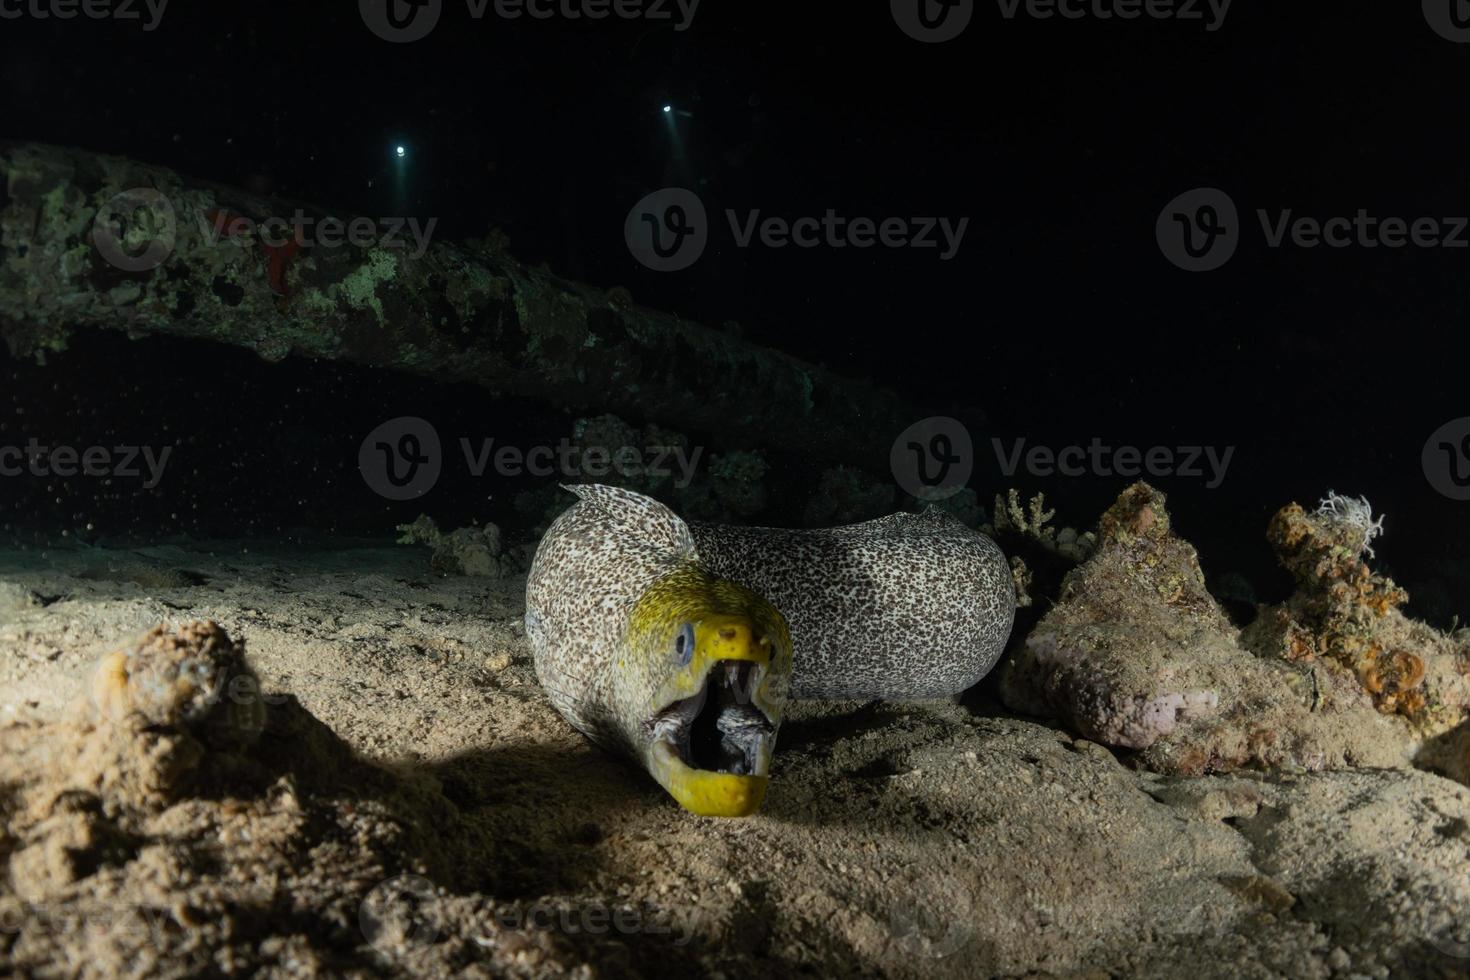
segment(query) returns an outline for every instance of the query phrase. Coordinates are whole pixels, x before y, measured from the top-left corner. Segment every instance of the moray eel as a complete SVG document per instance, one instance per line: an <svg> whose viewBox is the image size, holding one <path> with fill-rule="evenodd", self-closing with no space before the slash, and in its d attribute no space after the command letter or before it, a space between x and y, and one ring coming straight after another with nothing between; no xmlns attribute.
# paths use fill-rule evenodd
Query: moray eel
<svg viewBox="0 0 1470 980"><path fill-rule="evenodd" d="M555 520L538 547L527 582L526 627L538 679L558 711L591 741L640 763L685 809L701 815L745 816L758 809L766 790L772 753L787 698L915 699L951 696L973 685L991 669L1009 637L1016 597L1008 563L996 544L936 508L833 529L793 530L685 522L666 506L632 491L598 484L567 487L580 499Z"/></svg>

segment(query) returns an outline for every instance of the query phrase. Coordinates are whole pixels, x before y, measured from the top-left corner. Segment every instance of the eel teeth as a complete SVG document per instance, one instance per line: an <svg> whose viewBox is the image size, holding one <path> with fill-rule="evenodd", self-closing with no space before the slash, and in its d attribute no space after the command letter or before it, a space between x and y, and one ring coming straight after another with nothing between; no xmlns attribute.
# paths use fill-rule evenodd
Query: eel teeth
<svg viewBox="0 0 1470 980"><path fill-rule="evenodd" d="M747 661L721 661L711 667L698 694L675 702L658 713L647 725L654 740L668 744L683 763L691 768L737 775L767 775L777 727L754 702L754 694L763 678L765 668Z"/></svg>

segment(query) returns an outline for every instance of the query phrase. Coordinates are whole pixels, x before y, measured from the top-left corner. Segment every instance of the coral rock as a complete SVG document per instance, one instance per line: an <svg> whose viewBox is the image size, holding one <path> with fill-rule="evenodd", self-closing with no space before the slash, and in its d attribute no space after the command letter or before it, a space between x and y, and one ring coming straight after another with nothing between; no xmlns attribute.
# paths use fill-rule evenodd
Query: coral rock
<svg viewBox="0 0 1470 980"><path fill-rule="evenodd" d="M398 543L426 545L432 549L431 569L442 574L457 574L470 576L499 577L514 572L515 560L502 554L503 547L500 529L494 524L456 529L448 534L441 532L432 518L422 514L411 524L401 525L396 529L403 533Z"/></svg>
<svg viewBox="0 0 1470 980"><path fill-rule="evenodd" d="M1100 519L1096 553L1065 577L1057 604L1042 618L1002 672L1001 696L1012 709L1057 717L1084 736L1112 747L1141 750L1140 762L1159 771L1191 775L1240 767L1319 769L1357 765L1404 766L1414 757L1419 739L1410 726L1377 710L1370 692L1345 670L1331 670L1314 659L1322 640L1319 620L1299 621L1288 611L1267 610L1250 632L1259 642L1248 645L1207 590L1195 549L1175 534L1161 493L1140 482L1128 488ZM1311 564L1356 561L1366 541L1362 530L1319 541L1295 522L1276 522L1292 554ZM1376 683L1385 692L1417 687L1419 671L1414 634L1426 636L1429 628L1415 624L1379 638L1385 649L1414 655L1381 657ZM1381 581L1353 573L1354 598L1376 622L1409 624L1392 608L1398 595ZM1279 640L1269 652L1262 637Z"/></svg>
<svg viewBox="0 0 1470 980"><path fill-rule="evenodd" d="M210 621L195 621L172 632L160 624L133 644L106 654L98 663L91 686L92 703L101 719L116 723L136 714L152 727L187 732L218 744L249 744L259 735L264 723L265 708L257 679L245 664L243 644L232 641L222 628Z"/></svg>

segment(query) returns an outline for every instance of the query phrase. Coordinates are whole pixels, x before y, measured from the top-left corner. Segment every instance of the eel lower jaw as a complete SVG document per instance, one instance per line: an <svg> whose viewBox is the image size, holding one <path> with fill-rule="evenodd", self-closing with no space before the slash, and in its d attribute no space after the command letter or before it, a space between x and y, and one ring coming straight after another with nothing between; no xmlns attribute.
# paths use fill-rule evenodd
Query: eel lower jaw
<svg viewBox="0 0 1470 980"><path fill-rule="evenodd" d="M698 695L675 702L658 713L647 725L651 740L649 770L682 807L694 813L707 816L746 816L756 811L764 798L778 723L757 702L753 693L759 689L766 667L751 662L721 661L711 666Z"/></svg>

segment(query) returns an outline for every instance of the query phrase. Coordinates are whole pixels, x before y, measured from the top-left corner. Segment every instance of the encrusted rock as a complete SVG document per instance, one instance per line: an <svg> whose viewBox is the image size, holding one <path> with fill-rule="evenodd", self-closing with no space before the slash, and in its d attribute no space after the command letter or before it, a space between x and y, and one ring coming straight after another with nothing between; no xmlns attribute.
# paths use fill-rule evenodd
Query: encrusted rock
<svg viewBox="0 0 1470 980"><path fill-rule="evenodd" d="M214 744L249 744L258 736L264 724L265 707L257 680L244 661L244 643L236 643L213 621L195 621L172 631L160 624L132 644L106 654L97 665L91 687L92 704L101 719L118 724L134 714L154 728L177 730L201 737Z"/></svg>
<svg viewBox="0 0 1470 980"><path fill-rule="evenodd" d="M1368 572L1360 557L1372 535L1356 509L1349 529L1334 512L1311 517L1289 507L1272 524L1272 538L1299 579L1299 593L1281 609L1266 611L1245 641L1207 589L1196 551L1174 533L1162 493L1141 482L1125 490L1099 521L1096 552L1063 580L1060 596L1002 671L1001 698L1013 709L1057 717L1084 736L1112 747L1141 750L1140 762L1159 771L1192 774L1243 767L1319 769L1356 765L1403 766L1422 753L1425 726L1385 712L1386 695L1427 684L1417 665L1443 679L1442 691L1461 691L1449 640L1397 613L1400 591ZM1379 657L1376 672L1346 669L1340 656L1322 656L1361 630L1364 644L1413 655ZM1444 733L1463 717L1462 701L1440 696L1437 733Z"/></svg>
<svg viewBox="0 0 1470 980"><path fill-rule="evenodd" d="M426 545L432 549L431 568L442 574L460 574L470 576L499 577L514 572L515 560L504 554L500 530L493 524L462 528L446 534L439 530L435 521L426 515L421 515L413 523L397 526L402 533L398 543Z"/></svg>
<svg viewBox="0 0 1470 980"><path fill-rule="evenodd" d="M1372 571L1365 558L1372 555L1371 541L1382 531L1382 518L1374 519L1366 500L1354 500L1330 493L1313 513L1294 503L1280 510L1271 521L1267 535L1282 565L1292 573L1298 587L1287 602L1264 611L1245 633L1245 644L1260 656L1311 664L1348 672L1380 711L1404 716L1425 737L1439 736L1462 722L1470 705L1470 686L1465 675L1470 662L1470 645L1405 616L1401 610L1408 594L1387 577Z"/></svg>

